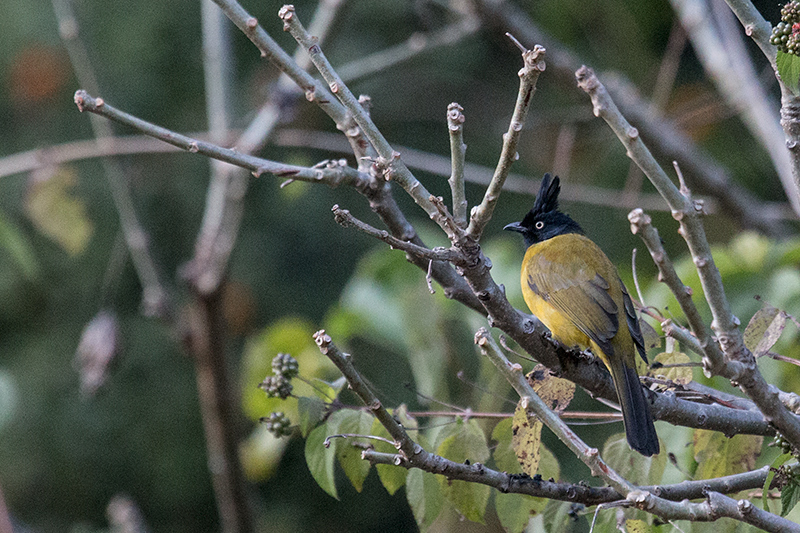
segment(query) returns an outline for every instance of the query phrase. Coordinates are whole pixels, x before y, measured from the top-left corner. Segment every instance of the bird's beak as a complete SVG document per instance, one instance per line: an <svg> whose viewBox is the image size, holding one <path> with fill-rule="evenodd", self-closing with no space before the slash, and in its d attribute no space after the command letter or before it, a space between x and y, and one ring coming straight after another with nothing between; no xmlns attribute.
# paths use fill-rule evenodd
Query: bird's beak
<svg viewBox="0 0 800 533"><path fill-rule="evenodd" d="M524 232L524 229L520 222L514 222L505 226L503 229L504 230L512 231L521 233Z"/></svg>

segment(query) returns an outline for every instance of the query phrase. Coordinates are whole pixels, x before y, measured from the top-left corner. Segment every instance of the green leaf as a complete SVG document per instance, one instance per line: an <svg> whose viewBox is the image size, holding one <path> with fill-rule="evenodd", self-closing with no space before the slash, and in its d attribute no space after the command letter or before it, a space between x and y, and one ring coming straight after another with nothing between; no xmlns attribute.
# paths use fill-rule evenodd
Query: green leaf
<svg viewBox="0 0 800 533"><path fill-rule="evenodd" d="M408 472L406 483L406 493L408 502L417 523L420 529L424 529L431 525L441 512L443 506L444 498L440 485L435 475L418 469L414 469Z"/></svg>
<svg viewBox="0 0 800 533"><path fill-rule="evenodd" d="M625 533L648 533L656 530L642 520L634 519L627 519L625 522Z"/></svg>
<svg viewBox="0 0 800 533"><path fill-rule="evenodd" d="M757 358L767 354L778 340L785 329L786 321L788 317L787 313L767 304L756 312L749 322L744 333L744 341L747 348L751 350L753 354Z"/></svg>
<svg viewBox="0 0 800 533"><path fill-rule="evenodd" d="M549 500L542 498L536 498L519 494L507 494L497 493L495 497L495 509L502 526L506 531L513 532L523 531L532 517L543 512ZM512 418L507 418L496 424L491 438L499 443L494 448L493 457L497 468L508 473L521 473L522 469L512 445ZM539 474L545 479L551 478L556 479L560 477L558 464L552 453L542 445L540 451Z"/></svg>
<svg viewBox="0 0 800 533"><path fill-rule="evenodd" d="M319 426L310 433L306 441L305 450L305 454L307 465L312 476L322 489L334 498L338 499L338 495L336 490L334 474L335 454L333 450L325 448L324 443L327 437L331 433L327 423Z"/></svg>
<svg viewBox="0 0 800 533"><path fill-rule="evenodd" d="M588 526L585 517L581 517L577 520L573 518L572 511L574 505L569 502L563 502L550 499L543 513L545 529L548 533L563 533L575 531L588 531ZM605 511L609 513L614 511Z"/></svg>
<svg viewBox="0 0 800 533"><path fill-rule="evenodd" d="M694 457L698 464L694 475L694 479L708 479L741 473L752 469L760 453L763 441L763 436L747 435L738 434L731 438L726 437L721 433L707 430L695 429L693 438L694 450Z"/></svg>
<svg viewBox="0 0 800 533"><path fill-rule="evenodd" d="M624 433L620 433L610 436L604 445L602 456L615 471L636 485L657 485L661 483L667 460L667 454L663 453L650 457L646 457L631 450Z"/></svg>
<svg viewBox="0 0 800 533"><path fill-rule="evenodd" d="M796 477L792 477L787 485L781 490L781 516L784 517L791 511L800 499L800 486Z"/></svg>
<svg viewBox="0 0 800 533"><path fill-rule="evenodd" d="M274 411L282 411L292 420L299 420L297 399L292 397L285 400L277 398L269 398L258 386L266 376L274 374L270 363L278 352L290 353L298 362L301 375L312 382L313 386L307 384L301 380L292 380L295 396L323 396L323 401L332 401L338 392L332 385L322 381L318 382L314 380L338 379L340 374L333 364L325 357L321 355L312 337L315 328L307 321L292 317L286 317L275 322L247 340L245 346L241 368L241 385L243 410L250 419L256 420Z"/></svg>
<svg viewBox="0 0 800 533"><path fill-rule="evenodd" d="M29 281L34 281L40 276L40 267L32 248L17 227L6 218L2 211L0 211L0 246L7 251L10 257L14 260L24 276Z"/></svg>
<svg viewBox="0 0 800 533"><path fill-rule="evenodd" d="M298 398L298 412L299 426L301 434L304 438L312 431L323 418L325 410L325 405L323 401L316 397L304 397Z"/></svg>
<svg viewBox="0 0 800 533"><path fill-rule="evenodd" d="M356 490L361 493L364 481L369 473L370 463L361 457L361 453L366 445L372 445L371 440L368 444L362 439L351 437L344 437L333 440L336 451L336 456L346 475ZM370 414L360 410L343 409L334 413L330 416L326 425L331 432L329 436L335 434L344 434L365 435L369 434L374 419ZM356 446L360 443L365 446Z"/></svg>
<svg viewBox="0 0 800 533"><path fill-rule="evenodd" d="M52 171L37 172L33 175L25 202L26 213L37 229L57 243L72 257L84 251L93 233L93 226L87 215L83 200L72 193L77 181L77 175L74 169L66 167L60 167Z"/></svg>
<svg viewBox="0 0 800 533"><path fill-rule="evenodd" d="M290 442L290 438L275 437L263 424L259 424L249 436L240 444L240 456L243 470L247 478L252 481L263 481L269 479L279 466L284 450Z"/></svg>
<svg viewBox="0 0 800 533"><path fill-rule="evenodd" d="M327 381L320 379L313 379L313 389L315 394L323 401L329 402L336 398L347 383L345 378L343 376L333 381Z"/></svg>
<svg viewBox="0 0 800 533"><path fill-rule="evenodd" d="M780 467L793 457L791 453L786 453L777 457L774 462L770 466L769 471L762 489L762 506L765 511L769 511L768 500L768 493L777 469Z"/></svg>
<svg viewBox="0 0 800 533"><path fill-rule="evenodd" d="M437 454L456 462L462 463L468 460L473 463L478 462L485 463L490 454L484 433L474 420L457 424L457 430L442 441L437 450ZM484 523L484 517L491 489L485 485L441 478L440 482L443 492L447 498L464 517L475 522Z"/></svg>
<svg viewBox="0 0 800 533"><path fill-rule="evenodd" d="M406 483L406 479L408 475L408 471L405 467L393 465L378 464L375 465L380 481L389 493L393 495L396 491ZM407 416L405 406L403 405L393 411L394 416L401 420L404 427L408 430L417 428L416 420ZM376 418L373 422L371 430L371 435L382 437L389 440L393 440L390 434ZM392 445L388 443L380 441L375 441L374 447L377 452L396 454L398 450Z"/></svg>
<svg viewBox="0 0 800 533"><path fill-rule="evenodd" d="M789 54L779 50L777 53L777 62L778 72L783 83L794 95L800 94L798 85L800 82L800 57L793 54Z"/></svg>

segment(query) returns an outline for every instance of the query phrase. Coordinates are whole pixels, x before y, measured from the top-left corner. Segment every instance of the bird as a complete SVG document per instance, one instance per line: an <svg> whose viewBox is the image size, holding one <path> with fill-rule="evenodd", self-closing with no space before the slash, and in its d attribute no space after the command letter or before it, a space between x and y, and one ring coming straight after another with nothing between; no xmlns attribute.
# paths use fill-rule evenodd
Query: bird
<svg viewBox="0 0 800 533"><path fill-rule="evenodd" d="M616 268L600 247L588 238L579 224L557 207L561 179L545 173L533 207L521 221L508 224L502 229L522 234L526 248L521 269L521 282L523 297L529 309L550 331L552 337L568 348L588 349L603 362L612 376L622 413L627 440L630 447L645 456L658 455L660 448L649 404L645 397L636 368L636 352L647 362L643 338L634 306Z"/></svg>

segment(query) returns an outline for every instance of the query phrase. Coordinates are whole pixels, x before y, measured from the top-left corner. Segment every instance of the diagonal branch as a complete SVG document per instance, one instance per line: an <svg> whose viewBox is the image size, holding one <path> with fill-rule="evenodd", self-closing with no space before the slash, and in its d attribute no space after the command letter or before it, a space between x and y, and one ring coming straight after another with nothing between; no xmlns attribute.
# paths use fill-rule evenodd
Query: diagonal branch
<svg viewBox="0 0 800 533"><path fill-rule="evenodd" d="M121 230L135 270L141 283L143 292L142 304L145 315L165 317L172 313L169 291L161 279L159 270L148 247L148 237L138 218L124 172L116 160L105 156L102 161L110 191L119 217ZM78 23L69 0L53 0L54 11L59 22L59 31L70 58L71 64L80 83L93 91L99 91L99 84L89 59L87 51L79 37ZM92 116L91 125L99 144L112 144L113 132L109 124Z"/></svg>
<svg viewBox="0 0 800 533"><path fill-rule="evenodd" d="M703 213L702 203L693 202L680 174L681 190L674 185L638 136L638 132L621 114L601 83L590 69L584 66L576 74L579 86L591 97L595 114L605 120L626 148L628 156L640 167L670 206L673 216L680 224L679 232L686 242L699 275L702 287L713 317L711 327L725 357L721 358L716 350L706 350L705 354L710 364L709 371L735 381L754 402L769 421L795 446L800 446L800 419L788 410L780 400L778 389L766 382L759 370L755 359L745 345L738 327L740 322L732 313L724 289L719 271L715 266L700 217Z"/></svg>

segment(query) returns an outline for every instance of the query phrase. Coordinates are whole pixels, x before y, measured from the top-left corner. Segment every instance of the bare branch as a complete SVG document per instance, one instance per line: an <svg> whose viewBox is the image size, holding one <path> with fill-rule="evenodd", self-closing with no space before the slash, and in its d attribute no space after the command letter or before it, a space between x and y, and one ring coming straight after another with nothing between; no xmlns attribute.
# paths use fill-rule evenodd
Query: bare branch
<svg viewBox="0 0 800 533"><path fill-rule="evenodd" d="M257 177L265 172L280 177L290 177L298 181L321 182L334 187L344 183L355 186L368 179L354 169L337 164L330 168L310 168L280 163L240 153L235 150L224 148L208 142L194 139L153 124L123 112L106 103L102 98L94 98L85 91L80 90L75 93L75 102L81 112L87 111L132 127L146 134L178 147L188 152L202 155L233 164L249 170Z"/></svg>
<svg viewBox="0 0 800 533"><path fill-rule="evenodd" d="M361 129L378 154L377 167L387 181L392 180L400 184L419 206L432 218L436 218L437 210L429 199L431 195L413 175L401 159L401 154L394 150L372 121L370 116L333 68L321 49L316 39L309 34L303 26L292 5L285 5L278 13L284 24L284 29L290 32L297 42L308 51L312 61L329 86L333 94L338 98Z"/></svg>
<svg viewBox="0 0 800 533"><path fill-rule="evenodd" d="M671 121L654 114L652 106L641 98L628 79L609 73L603 73L607 88L627 117L636 123L640 131L659 152L671 159L681 161L700 189L713 195L720 200L724 211L729 214L744 227L755 228L768 235L785 235L791 230L788 226L775 223L774 217L765 216L770 210L765 208L762 201L730 179L727 170L717 163ZM488 24L499 24L504 31L509 31L525 41L541 43L548 49L548 62L557 75L564 79L574 80L574 73L582 62L575 53L543 31L533 21L527 12L509 0L476 0L479 11ZM794 155L800 157L800 124L797 131ZM770 30L769 24L762 20L766 25L766 44L774 50L768 42ZM728 3L750 4L748 0L732 0ZM798 103L795 115L800 118L800 103ZM630 207L643 207L652 211L653 207L636 205ZM784 92L784 100L788 97Z"/></svg>
<svg viewBox="0 0 800 533"><path fill-rule="evenodd" d="M587 446L556 413L552 411L536 393L525 378L520 365L512 365L502 352L486 329L481 329L476 333L475 340L484 355L488 357L496 367L517 392L522 400L522 405L536 416L542 422L582 461L589 467L592 475L601 477L620 494L627 494L634 490L634 486L617 473L599 457L598 449Z"/></svg>
<svg viewBox="0 0 800 533"><path fill-rule="evenodd" d="M800 215L800 195L792 178L791 161L783 142L784 136L767 94L758 83L758 78L748 59L747 50L731 50L731 46L725 42L713 23L713 18L708 10L705 2L694 0L671 0L673 8L678 15L692 42L694 50L709 75L728 104L734 108L770 156L785 191L786 195L796 214Z"/></svg>
<svg viewBox="0 0 800 533"><path fill-rule="evenodd" d="M138 218L124 172L117 162L109 157L104 157L102 162L114 203L119 216L121 229L135 269L141 283L143 291L142 305L145 315L165 317L172 313L169 291L160 278L158 268L150 252L148 245L149 239ZM78 23L69 0L53 0L54 11L59 22L59 32L69 55L71 64L80 83L86 86L93 91L99 91L99 84L89 59L87 51L79 37ZM95 136L101 144L113 137L113 131L108 123L93 116L90 121Z"/></svg>
<svg viewBox="0 0 800 533"><path fill-rule="evenodd" d="M520 79L520 85L514 111L507 131L503 136L503 144L500 157L493 176L480 204L472 209L467 235L479 242L483 230L490 220L513 162L518 159L517 146L527 115L531 100L536 90L536 83L541 72L545 71L546 65L544 60L545 48L536 44L532 50L523 50L522 56L524 65L518 74Z"/></svg>
<svg viewBox="0 0 800 533"><path fill-rule="evenodd" d="M730 372L736 374L740 373L741 369L722 370L722 366L729 364L734 366L735 362L725 362L723 356L718 346L711 337L711 333L708 329L693 301L691 288L683 284L677 274L671 261L663 247L660 237L649 216L640 209L634 209L628 216L631 226L632 233L641 237L650 252L651 256L659 271L658 279L667 285L675 296L696 338L699 348L703 351L705 371L709 374L713 373Z"/></svg>
<svg viewBox="0 0 800 533"><path fill-rule="evenodd" d="M447 113L448 130L450 135L451 161L451 174L448 180L451 188L453 216L460 226L466 227L467 221L467 211L468 205L465 194L464 172L466 145L463 140L463 126L465 119L462 106L454 102L448 106Z"/></svg>
<svg viewBox="0 0 800 533"><path fill-rule="evenodd" d="M755 359L743 342L738 319L733 315L722 284L721 275L715 265L700 217L703 213L703 205L692 201L688 189L679 191L669 179L639 137L636 129L629 124L621 114L601 83L590 69L583 67L576 74L579 86L590 95L595 113L606 121L626 148L628 154L645 173L670 206L674 217L680 224L679 232L686 242L699 275L702 286L713 317L711 327L724 355L724 360L714 359L714 352L707 352L712 371L736 382L790 443L800 447L800 420L781 403L777 388L767 383L759 371Z"/></svg>

